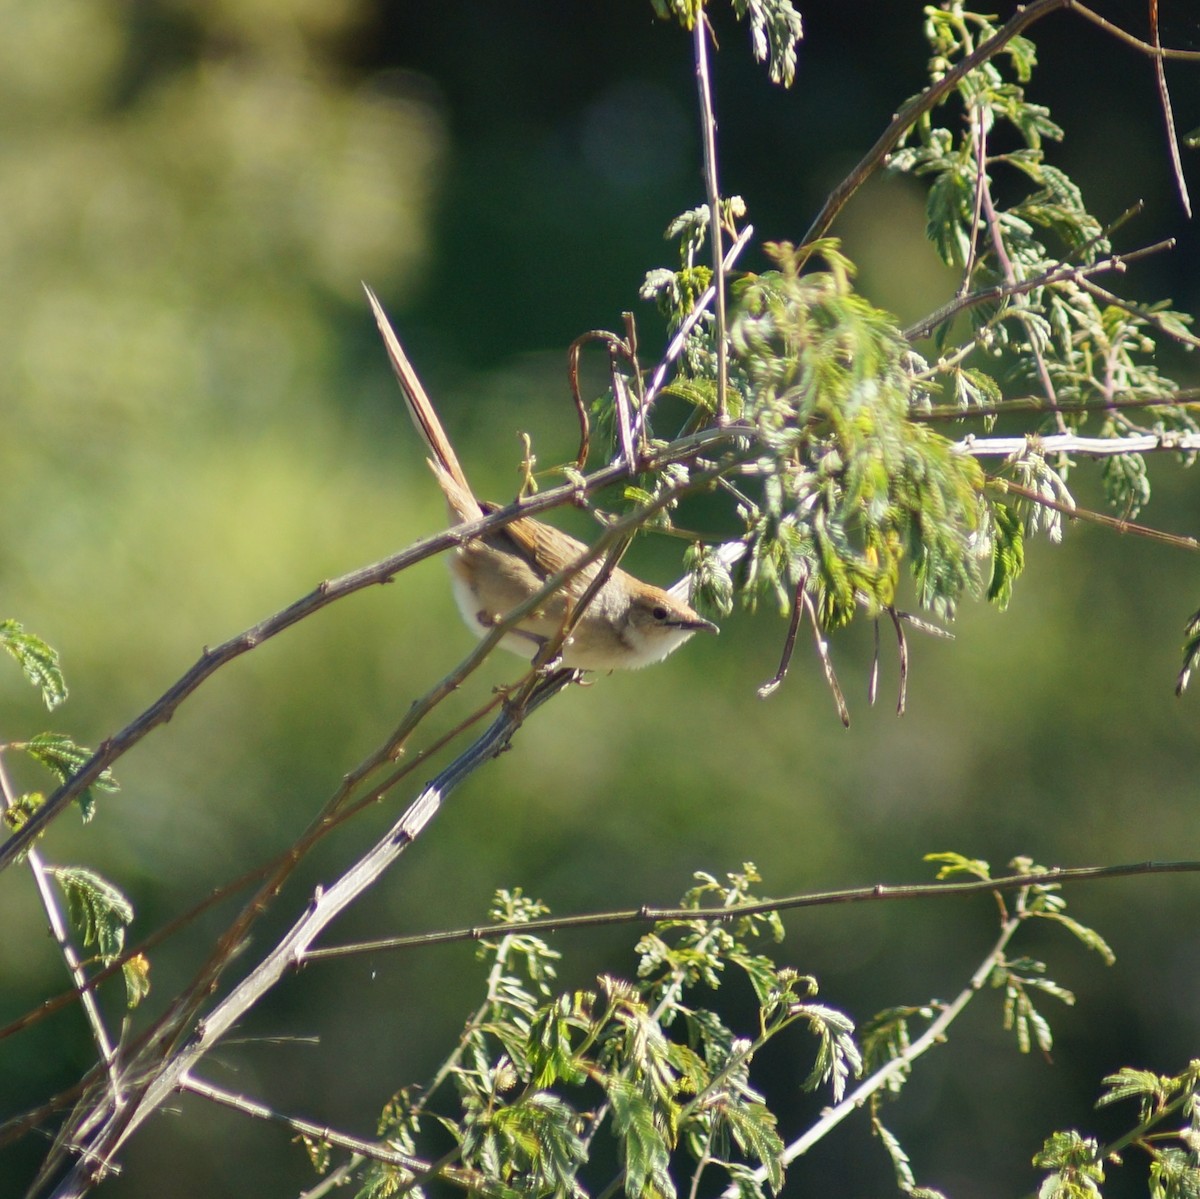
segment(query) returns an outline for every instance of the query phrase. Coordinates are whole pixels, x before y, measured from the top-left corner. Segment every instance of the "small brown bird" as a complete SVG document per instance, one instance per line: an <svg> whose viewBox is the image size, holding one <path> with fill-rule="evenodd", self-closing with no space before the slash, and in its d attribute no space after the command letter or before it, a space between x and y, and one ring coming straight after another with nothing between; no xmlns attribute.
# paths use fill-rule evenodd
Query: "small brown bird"
<svg viewBox="0 0 1200 1199"><path fill-rule="evenodd" d="M564 666L592 670L635 669L661 660L698 631L718 632L717 626L667 592L616 567L598 591L562 646L561 661ZM548 578L577 561L588 549L578 540L531 517L517 519L489 536L458 545L449 560L455 598L468 626L481 636L542 587ZM432 457L428 462L447 500L449 511L456 524L478 521L491 509L476 498L437 416L373 291L365 289L411 416ZM528 656L563 629L569 613L599 569L599 563L590 563L522 621L500 643L508 649Z"/></svg>

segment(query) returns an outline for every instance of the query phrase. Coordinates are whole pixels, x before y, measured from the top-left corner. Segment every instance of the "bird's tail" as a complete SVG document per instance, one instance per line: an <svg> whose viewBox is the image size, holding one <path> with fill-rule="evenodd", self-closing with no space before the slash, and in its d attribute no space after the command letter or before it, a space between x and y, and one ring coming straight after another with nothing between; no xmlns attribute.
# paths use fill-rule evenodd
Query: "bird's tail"
<svg viewBox="0 0 1200 1199"><path fill-rule="evenodd" d="M378 299L369 286L363 285L382 336L388 356L405 398L407 408L417 430L433 457L430 464L452 509L462 523L483 517L483 511L466 478L456 454L416 373L406 356Z"/></svg>

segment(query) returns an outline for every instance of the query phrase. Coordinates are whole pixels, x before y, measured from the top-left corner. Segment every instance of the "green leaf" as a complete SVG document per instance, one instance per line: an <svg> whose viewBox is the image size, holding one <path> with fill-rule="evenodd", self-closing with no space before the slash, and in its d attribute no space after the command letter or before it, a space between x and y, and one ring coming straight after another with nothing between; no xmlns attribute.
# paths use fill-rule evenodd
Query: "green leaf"
<svg viewBox="0 0 1200 1199"><path fill-rule="evenodd" d="M92 756L92 750L77 744L69 737L63 734L44 732L26 741L14 743L13 747L22 750L52 773L62 785L67 783ZM120 789L110 769L106 769L76 798L86 823L94 814L94 791L114 792Z"/></svg>
<svg viewBox="0 0 1200 1199"><path fill-rule="evenodd" d="M122 964L122 972L126 987L126 1002L128 1008L133 1009L149 994L151 987L149 976L150 972L150 963L143 954L137 954Z"/></svg>
<svg viewBox="0 0 1200 1199"><path fill-rule="evenodd" d="M47 708L52 709L60 704L67 698L68 692L59 664L59 656L55 650L34 634L26 632L21 624L13 619L0 620L0 644L18 663L29 682L39 689Z"/></svg>
<svg viewBox="0 0 1200 1199"><path fill-rule="evenodd" d="M1110 1089L1097 1100L1097 1108L1133 1097L1139 1101L1141 1119L1145 1120L1153 1112L1166 1106L1181 1084L1182 1080L1128 1067L1124 1067L1115 1073L1105 1077L1104 1083Z"/></svg>
<svg viewBox="0 0 1200 1199"><path fill-rule="evenodd" d="M562 1080L574 1085L582 1085L587 1076L573 1049L572 1035L579 1024L579 1016L585 1001L583 993L576 993L575 997L564 995L542 1006L529 1028L526 1040L528 1063L533 1085L542 1089Z"/></svg>
<svg viewBox="0 0 1200 1199"><path fill-rule="evenodd" d="M1138 453L1108 455L1101 465L1101 477L1106 501L1124 517L1130 519L1136 518L1149 501L1151 490L1144 457Z"/></svg>
<svg viewBox="0 0 1200 1199"><path fill-rule="evenodd" d="M768 60L768 69L771 80L789 88L794 81L796 62L796 46L802 36L802 19L789 0L733 0L733 9L739 19L750 17L752 50L756 61Z"/></svg>
<svg viewBox="0 0 1200 1199"><path fill-rule="evenodd" d="M1023 531L1023 522L1015 510L1001 503L996 503L991 509L994 526L992 561L992 579L986 595L1001 611L1005 610L1010 602L1015 581L1023 571L1025 565Z"/></svg>
<svg viewBox="0 0 1200 1199"><path fill-rule="evenodd" d="M750 605L758 594L773 595L782 613L788 614L800 584L815 600L822 629L847 624L861 609L872 615L893 603L904 563L911 569L922 605L949 619L962 592L983 589L976 539L982 524L982 469L941 434L911 418L915 400L925 392L911 372L911 353L893 318L865 301L852 287L853 268L832 240L824 240L802 250L783 244L766 247L780 269L737 282L730 335L734 366L746 377L746 419L752 423L760 450L761 503L749 499L739 507L748 547L744 593ZM814 253L825 259L826 271L807 269Z"/></svg>
<svg viewBox="0 0 1200 1199"><path fill-rule="evenodd" d="M1200 1199L1200 1168L1195 1163L1193 1154L1178 1148L1167 1147L1158 1151L1150 1167L1150 1199Z"/></svg>
<svg viewBox="0 0 1200 1199"><path fill-rule="evenodd" d="M40 792L28 792L15 797L8 807L3 810L3 824L11 830L15 831L23 827L28 820L45 802L45 795Z"/></svg>
<svg viewBox="0 0 1200 1199"><path fill-rule="evenodd" d="M1183 650L1183 664L1177 678L1175 691L1177 695L1181 696L1188 686L1191 674L1200 660L1200 611L1196 611L1190 618L1185 627L1186 638Z"/></svg>
<svg viewBox="0 0 1200 1199"><path fill-rule="evenodd" d="M736 963L745 973L750 981L761 1009L769 1009L777 1003L780 992L780 975L772 959L764 955L753 955L734 952L729 955L731 961Z"/></svg>
<svg viewBox="0 0 1200 1199"><path fill-rule="evenodd" d="M729 568L713 548L699 543L689 548L684 558L685 568L691 573L691 603L700 605L700 610L710 612L718 617L728 616L733 606L733 583Z"/></svg>
<svg viewBox="0 0 1200 1199"><path fill-rule="evenodd" d="M507 1183L516 1183L519 1193L583 1196L583 1192L576 1179L576 1173L586 1159L586 1146L579 1135L582 1119L572 1106L557 1096L545 1091L535 1093L518 1103L497 1108L490 1114L489 1133L495 1137L500 1158L488 1164Z"/></svg>
<svg viewBox="0 0 1200 1199"><path fill-rule="evenodd" d="M332 1160L332 1147L329 1141L315 1138L306 1133L302 1133L299 1139L304 1147L309 1160L309 1164L318 1175L324 1175L328 1170Z"/></svg>
<svg viewBox="0 0 1200 1199"><path fill-rule="evenodd" d="M611 1077L605 1080L606 1091L611 1105L614 1131L621 1139L626 1174L625 1189L630 1199L673 1199L676 1193L669 1171L670 1156L666 1141L656 1122L654 1109L640 1089L627 1079L620 1077Z"/></svg>
<svg viewBox="0 0 1200 1199"><path fill-rule="evenodd" d="M853 1037L854 1024L845 1014L821 1004L798 1004L792 1013L807 1020L811 1031L821 1039L813 1068L803 1084L805 1090L813 1090L822 1083L830 1080L834 1101L841 1101L848 1078L861 1072L862 1064L861 1053Z"/></svg>
<svg viewBox="0 0 1200 1199"><path fill-rule="evenodd" d="M740 1163L730 1162L724 1164L729 1174L731 1182L738 1199L765 1199L765 1194L762 1183L758 1178L755 1171Z"/></svg>
<svg viewBox="0 0 1200 1199"><path fill-rule="evenodd" d="M81 936L85 946L95 945L102 960L106 963L113 961L122 951L126 928L134 919L134 908L120 890L96 873L80 867L57 867L50 870L66 896L70 921Z"/></svg>
<svg viewBox="0 0 1200 1199"><path fill-rule="evenodd" d="M1116 962L1115 953L1099 932L1065 915L1057 913L1035 913L1040 917L1053 920L1061 925L1069 931L1088 948L1099 954L1107 966Z"/></svg>
<svg viewBox="0 0 1200 1199"><path fill-rule="evenodd" d="M741 1151L765 1167L770 1188L777 1193L782 1188L784 1180L783 1156L785 1145L777 1130L777 1122L773 1113L762 1102L744 1104L724 1104L721 1109L721 1118L726 1122L735 1141Z"/></svg>
<svg viewBox="0 0 1200 1199"><path fill-rule="evenodd" d="M976 368L959 368L954 370L952 375L953 389L953 402L966 411L974 407L985 408L995 407L1003 401L1002 389L993 376Z"/></svg>
<svg viewBox="0 0 1200 1199"><path fill-rule="evenodd" d="M928 1021L935 1017L935 1009L928 1005L905 1005L883 1009L859 1028L859 1040L862 1046L865 1072L872 1073L889 1063L903 1058L910 1048L909 1020L915 1017ZM906 1064L902 1070L892 1072L886 1084L888 1091L895 1094L901 1090L911 1069Z"/></svg>
<svg viewBox="0 0 1200 1199"><path fill-rule="evenodd" d="M425 1199L426 1189L413 1185L413 1175L402 1167L383 1162L371 1162L367 1169L363 1184L354 1199L389 1199L402 1194L413 1199ZM496 1187L497 1192L502 1194L502 1188Z"/></svg>
<svg viewBox="0 0 1200 1199"><path fill-rule="evenodd" d="M1084 1139L1076 1131L1055 1132L1045 1142L1042 1149L1033 1159L1034 1167L1053 1171L1043 1182L1038 1192L1039 1199L1098 1199L1101 1193L1099 1184L1104 1181L1104 1169L1096 1141L1091 1138Z"/></svg>
<svg viewBox="0 0 1200 1199"><path fill-rule="evenodd" d="M894 1134L889 1130L877 1118L872 1120L872 1130L879 1138L891 1160L898 1189L911 1196L915 1188L915 1180L909 1157Z"/></svg>
<svg viewBox="0 0 1200 1199"><path fill-rule="evenodd" d="M685 28L690 30L702 11L702 0L651 0L655 15L664 20L676 20Z"/></svg>
<svg viewBox="0 0 1200 1199"><path fill-rule="evenodd" d="M954 852L924 854L923 861L942 864L936 876L937 880L944 880L962 874L967 874L985 881L991 879L989 863L979 859L971 859Z"/></svg>
<svg viewBox="0 0 1200 1199"><path fill-rule="evenodd" d="M968 230L974 209L974 183L968 168L957 163L939 174L930 188L926 208L926 235L933 244L939 256L947 266L962 267L969 257L971 240Z"/></svg>

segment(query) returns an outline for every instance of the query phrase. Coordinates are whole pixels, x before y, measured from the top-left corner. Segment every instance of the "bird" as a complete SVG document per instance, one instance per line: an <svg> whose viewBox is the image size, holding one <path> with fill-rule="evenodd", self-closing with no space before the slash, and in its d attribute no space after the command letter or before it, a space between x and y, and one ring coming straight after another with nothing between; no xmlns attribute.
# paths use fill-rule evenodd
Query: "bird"
<svg viewBox="0 0 1200 1199"><path fill-rule="evenodd" d="M699 631L717 633L719 629L680 598L615 567L565 637L557 658L562 667L598 672L639 668L661 661ZM482 637L559 572L588 553L588 546L558 529L530 517L521 517L494 531L456 546L448 558L455 599L466 624ZM373 290L363 285L413 422L430 455L427 462L446 499L449 514L456 524L474 523L497 508L476 498L439 418ZM499 643L505 648L531 657L564 630L576 604L600 569L599 562L588 564L509 631Z"/></svg>

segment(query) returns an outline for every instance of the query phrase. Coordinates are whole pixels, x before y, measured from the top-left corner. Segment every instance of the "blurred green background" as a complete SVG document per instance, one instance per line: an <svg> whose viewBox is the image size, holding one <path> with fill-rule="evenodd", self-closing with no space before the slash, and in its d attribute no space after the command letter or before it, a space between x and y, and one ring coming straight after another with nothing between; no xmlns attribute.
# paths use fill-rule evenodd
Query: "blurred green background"
<svg viewBox="0 0 1200 1199"><path fill-rule="evenodd" d="M445 521L359 289L365 279L381 293L482 494L510 497L524 429L545 466L574 453L564 347L586 328L618 328L647 268L672 262L661 232L675 214L702 201L688 40L637 0L571 5L387 0L2 0L0 52L0 477L4 508L0 608L60 649L73 698L49 718L11 668L0 674L2 737L13 740L53 726L93 746L141 711L200 654L332 576L392 553ZM674 901L698 867L720 873L756 861L770 894L930 877L921 854L954 848L1002 866L1018 852L1057 866L1199 856L1194 796L1199 696L1173 697L1183 619L1198 605L1197 562L1176 551L1079 525L1059 548L1038 543L1009 612L966 607L951 643L913 636L908 715L894 716L895 658L886 648L879 706L866 705L871 629L839 634L832 647L855 723L843 731L807 644L782 691L763 704L753 690L775 670L784 627L770 612L736 615L654 671L600 679L538 713L509 753L465 785L390 878L335 930L337 940L480 923L495 887L520 885L561 913ZM437 562L332 607L224 669L117 767L123 787L85 831L69 813L44 842L51 861L87 863L122 885L138 907L137 938L289 843L350 769L470 646ZM913 1156L918 1180L958 1196L1020 1195L1036 1184L1028 1161L1052 1128L1118 1129L1126 1113L1091 1111L1103 1074L1125 1063L1173 1073L1200 1052L1197 880L1181 875L1093 884L1069 892L1073 912L1105 933L1119 956L1111 970L1061 935L1025 942L1081 1000L1073 1010L1045 1005L1058 1037L1053 1061L1017 1055L993 994L981 998L941 1050L924 1058L890 1122ZM742 194L762 238L800 238L824 196L925 78L919 2L812 0L795 91L782 94L749 59L745 33L717 14L716 93L725 191ZM312 967L282 987L203 1068L214 1081L362 1136L396 1086L427 1077L478 1000L482 971L468 945ZM1177 235L1180 249L1130 271L1130 291L1200 309L1200 250L1173 191L1150 65L1083 22L1060 15L1034 31L1043 63L1030 89L1069 131L1053 160L1073 174L1103 221L1146 199L1126 247ZM884 1006L953 997L993 939L995 905L986 901L825 909L789 916L784 957L822 980L822 999L862 1020ZM313 1180L301 1151L280 1132L185 1098L134 1138L108 1196L291 1195ZM910 319L945 301L954 287L923 239L922 195L906 180L868 186L837 225L870 299ZM0 876L0 1022L13 1018L66 984L24 872ZM75 1080L94 1052L75 1010L0 1043L0 1117L20 1111ZM864 1150L861 1117L794 1167L788 1194L887 1195L891 1174L882 1150ZM328 841L261 927L246 962L397 812L401 797ZM632 929L561 936L566 985L633 969ZM154 952L152 1010L191 975L230 909L220 909ZM827 1100L798 1093L812 1049L798 1036L764 1064L767 1089L798 1130ZM1199 479L1162 460L1150 521L1194 535ZM19 1194L47 1143L37 1134L0 1154L0 1194ZM1180 127L1200 124L1200 70L1170 70ZM680 572L674 543L636 546L638 572L665 582ZM1200 44L1195 15L1163 0L1167 41ZM518 668L497 659L452 707L459 714ZM1102 11L1137 30L1143 6L1116 0ZM642 350L652 360L659 327L641 305ZM1083 503L1098 497L1086 463L1073 478Z"/></svg>

